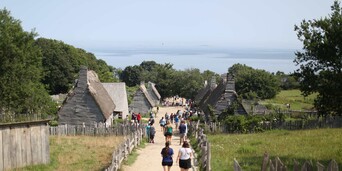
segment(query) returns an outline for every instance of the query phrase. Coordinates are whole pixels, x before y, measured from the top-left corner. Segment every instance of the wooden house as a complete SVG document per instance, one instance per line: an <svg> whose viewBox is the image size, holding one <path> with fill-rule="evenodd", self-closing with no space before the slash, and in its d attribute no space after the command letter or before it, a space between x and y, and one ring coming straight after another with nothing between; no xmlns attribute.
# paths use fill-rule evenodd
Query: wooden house
<svg viewBox="0 0 342 171"><path fill-rule="evenodd" d="M132 103L130 104L129 108L131 112L145 114L152 110L155 105L155 104L152 97L151 97L146 88L144 82L142 82L139 87L139 89L135 92Z"/></svg>
<svg viewBox="0 0 342 171"><path fill-rule="evenodd" d="M75 86L69 93L62 106L58 112L59 119L58 120L59 124L82 125L93 125L97 123L105 123L107 127L112 124L113 118L113 113L115 109L115 105L108 93L99 80L97 74L93 71L89 70L88 71L86 67L82 67L79 73L79 77L76 82Z"/></svg>
<svg viewBox="0 0 342 171"><path fill-rule="evenodd" d="M227 78L222 80L222 81L210 94L199 107L207 114L211 113L209 107L210 105L215 115L219 115L223 112L225 111L235 103L237 107L234 111L235 114L246 114L246 112L242 105L237 101L237 94L235 90L235 81L233 76L228 74L227 73Z"/></svg>
<svg viewBox="0 0 342 171"><path fill-rule="evenodd" d="M115 106L114 113L114 117L116 118L120 118L125 119L129 113L128 106L127 94L126 90L126 86L124 82L119 82L121 83L102 83L102 84L107 91L109 95L113 101L116 107Z"/></svg>
<svg viewBox="0 0 342 171"><path fill-rule="evenodd" d="M156 106L160 104L161 98L161 96L156 88L154 83L150 82L148 82L148 85L147 90L154 103Z"/></svg>
<svg viewBox="0 0 342 171"><path fill-rule="evenodd" d="M200 89L198 94L196 95L194 100L196 105L198 106L202 106L208 98L209 96L212 92L217 86L216 82L216 78L217 77L213 76L210 82L210 84L207 83L207 81L205 81L204 86L202 89Z"/></svg>

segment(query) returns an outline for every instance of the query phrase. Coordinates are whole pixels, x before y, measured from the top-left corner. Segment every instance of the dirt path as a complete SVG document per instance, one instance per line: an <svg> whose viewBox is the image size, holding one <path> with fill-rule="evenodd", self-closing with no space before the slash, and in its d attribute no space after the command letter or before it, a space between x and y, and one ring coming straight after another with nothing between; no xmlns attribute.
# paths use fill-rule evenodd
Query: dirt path
<svg viewBox="0 0 342 171"><path fill-rule="evenodd" d="M162 159L161 154L160 154L162 149L165 145L165 138L161 129L159 125L159 121L161 117L165 115L166 112L170 113L174 113L178 110L184 110L184 108L180 107L161 107L158 114L157 113L157 118L155 118L155 123L154 125L156 129L155 142L154 144L150 143L148 143L144 149L141 149L137 150L138 156L137 160L135 162L132 166L123 166L122 169L124 171L159 171L163 170L161 163ZM171 171L179 171L180 169L178 163L175 161L177 157L178 151L180 148L179 142L178 129L173 131L177 134L176 135L172 137L172 143L170 147L173 148L175 154L173 156L173 161L174 159L173 165L171 169Z"/></svg>

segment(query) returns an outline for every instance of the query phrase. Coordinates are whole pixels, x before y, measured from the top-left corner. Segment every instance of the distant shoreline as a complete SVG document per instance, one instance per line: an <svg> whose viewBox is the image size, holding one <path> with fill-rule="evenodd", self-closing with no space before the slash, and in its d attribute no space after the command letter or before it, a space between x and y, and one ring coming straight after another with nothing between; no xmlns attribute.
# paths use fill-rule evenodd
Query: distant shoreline
<svg viewBox="0 0 342 171"><path fill-rule="evenodd" d="M293 61L295 57L295 49L228 49L216 48L200 47L198 48L127 48L98 51L94 51L97 58L105 60L110 65L116 68L121 68L123 69L128 66L138 65L144 61L154 61L162 64L167 63L171 63L175 69L182 70L192 68L198 68L202 72L205 70L210 70L219 74L226 73L228 68L237 63L245 64L257 69L263 69L270 72L274 72L281 71L287 74L292 73L298 68Z"/></svg>

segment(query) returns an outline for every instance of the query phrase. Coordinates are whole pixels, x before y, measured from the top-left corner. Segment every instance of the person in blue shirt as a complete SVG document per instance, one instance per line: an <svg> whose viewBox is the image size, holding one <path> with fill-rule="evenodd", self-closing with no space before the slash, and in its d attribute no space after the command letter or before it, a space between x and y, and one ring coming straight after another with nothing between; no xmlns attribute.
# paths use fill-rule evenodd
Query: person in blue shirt
<svg viewBox="0 0 342 171"><path fill-rule="evenodd" d="M179 126L180 140L179 146L180 145L186 140L186 133L187 127L184 120L182 120L180 125Z"/></svg>
<svg viewBox="0 0 342 171"><path fill-rule="evenodd" d="M168 142L166 142L164 147L161 152L162 159L162 163L163 169L165 171L170 171L171 168L173 164L173 159L172 157L174 153L172 148L170 148L170 143Z"/></svg>

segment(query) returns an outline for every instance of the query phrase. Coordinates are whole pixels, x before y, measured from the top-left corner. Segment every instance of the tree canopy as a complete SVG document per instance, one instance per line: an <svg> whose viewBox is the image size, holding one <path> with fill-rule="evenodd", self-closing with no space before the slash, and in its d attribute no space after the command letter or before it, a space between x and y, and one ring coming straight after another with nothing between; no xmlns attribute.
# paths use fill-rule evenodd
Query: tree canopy
<svg viewBox="0 0 342 171"><path fill-rule="evenodd" d="M239 64L235 64L227 70L232 74L235 76L235 80L236 90L239 95L240 96L246 99L252 99L256 98L267 99L275 97L276 95L280 90L279 81L276 76L275 76L270 73L263 70L255 69L251 67L245 65Z"/></svg>
<svg viewBox="0 0 342 171"><path fill-rule="evenodd" d="M43 70L42 65L42 55L39 47L35 43L35 36L37 35L34 31L28 32L24 31L21 26L21 22L11 16L9 11L5 9L0 10L0 86L0 113L9 114L19 114L23 113L28 114L39 114L43 113L47 114L51 112L50 110L53 105L52 101L41 82Z"/></svg>
<svg viewBox="0 0 342 171"><path fill-rule="evenodd" d="M208 80L215 76L219 78L219 75L211 71L206 70L202 74L199 69L187 69L183 71L179 71L174 69L172 64L167 63L165 64L159 64L154 61L144 61L139 65L129 66L124 69L121 75L122 80L129 86L133 86L138 85L142 81L148 82L149 81L156 83L157 88L162 97L166 97L178 95L183 97L190 98L194 98L198 92L203 86L204 80Z"/></svg>
<svg viewBox="0 0 342 171"><path fill-rule="evenodd" d="M341 51L342 47L342 10L338 1L335 1L331 8L332 12L329 16L324 18L311 20L303 20L299 26L295 25L295 29L298 39L303 43L303 47L302 51L297 51L295 60L294 61L300 68L296 71L296 75L300 78L300 88L304 96L317 92L319 93L315 102L315 106L319 113L324 115L331 114L342 114L342 55Z"/></svg>
<svg viewBox="0 0 342 171"><path fill-rule="evenodd" d="M115 68L107 65L107 64L104 60L98 59L91 53L89 53L82 49L76 48L70 45L66 44L61 41L50 39L42 38L36 39L36 44L40 49L43 55L42 59L44 71L44 76L42 81L46 86L50 94L66 93L72 86L81 66L86 66L90 69L95 71L98 75L101 82L116 82L119 80L114 77L114 72Z"/></svg>

